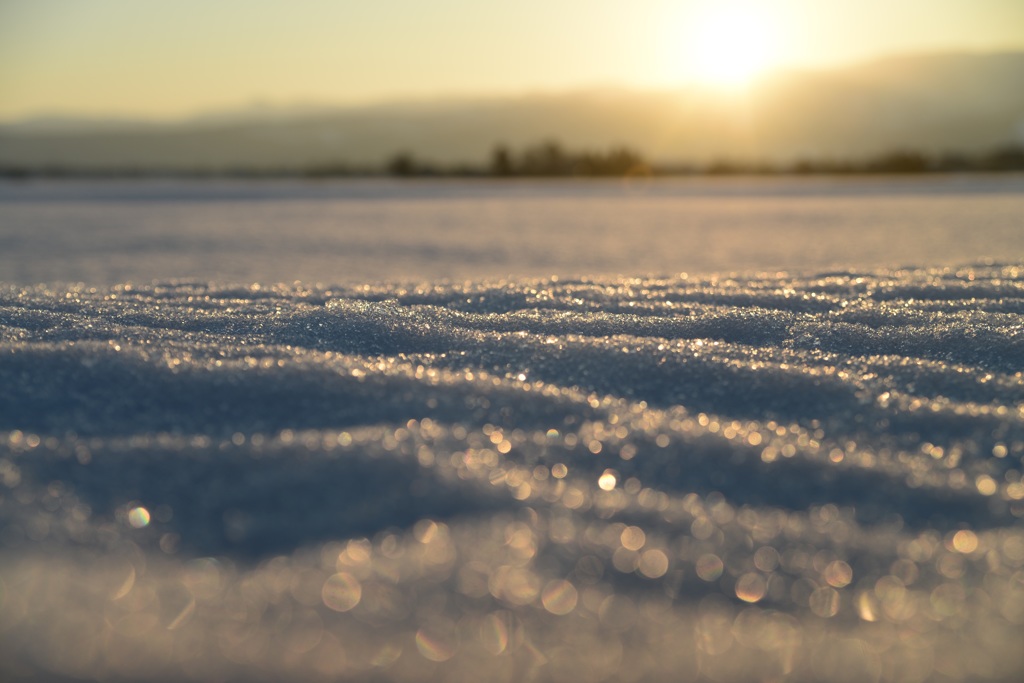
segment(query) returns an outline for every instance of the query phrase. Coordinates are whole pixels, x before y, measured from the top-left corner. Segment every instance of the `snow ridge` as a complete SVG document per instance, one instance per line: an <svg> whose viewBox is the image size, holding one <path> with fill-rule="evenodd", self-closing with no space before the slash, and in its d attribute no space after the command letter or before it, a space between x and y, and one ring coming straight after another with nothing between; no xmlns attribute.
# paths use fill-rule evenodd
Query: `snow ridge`
<svg viewBox="0 0 1024 683"><path fill-rule="evenodd" d="M0 567L0 666L9 678L145 680L803 680L897 681L1016 680L1024 670L1024 480L1024 268L1017 264L800 275L547 279L450 284L311 287L179 282L109 287L0 287Z"/></svg>

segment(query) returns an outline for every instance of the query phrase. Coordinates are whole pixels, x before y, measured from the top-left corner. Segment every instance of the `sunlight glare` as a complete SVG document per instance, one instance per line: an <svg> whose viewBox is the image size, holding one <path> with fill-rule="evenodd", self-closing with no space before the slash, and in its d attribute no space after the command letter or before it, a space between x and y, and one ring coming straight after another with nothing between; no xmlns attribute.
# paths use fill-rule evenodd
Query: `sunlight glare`
<svg viewBox="0 0 1024 683"><path fill-rule="evenodd" d="M775 33L772 21L755 7L743 4L732 4L724 6L716 6L696 22L692 36L691 51L695 76L707 84L730 88L741 88L747 85L758 75L772 65Z"/></svg>

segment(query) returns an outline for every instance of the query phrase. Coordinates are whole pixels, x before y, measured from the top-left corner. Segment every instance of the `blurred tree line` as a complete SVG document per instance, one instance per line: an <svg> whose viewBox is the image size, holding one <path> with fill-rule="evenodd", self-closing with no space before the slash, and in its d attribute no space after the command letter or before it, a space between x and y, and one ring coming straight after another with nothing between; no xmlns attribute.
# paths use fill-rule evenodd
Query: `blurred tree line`
<svg viewBox="0 0 1024 683"><path fill-rule="evenodd" d="M504 145L498 145L492 152L488 169L490 175L501 177L532 176L620 176L651 175L652 171L648 163L637 153L625 147L617 147L604 152L570 152L556 142L548 141L527 148L516 154Z"/></svg>
<svg viewBox="0 0 1024 683"><path fill-rule="evenodd" d="M896 150L859 160L803 159L787 164L762 163L758 164L720 160L702 167L696 166L657 168L656 171L669 174L692 173L717 175L744 174L840 175L847 174L909 174L975 172L999 172L1024 171L1024 146L1008 145L985 152L972 154L951 152L933 155L914 150Z"/></svg>
<svg viewBox="0 0 1024 683"><path fill-rule="evenodd" d="M1024 145L1008 145L986 152L970 154L953 152L935 155L913 150L896 150L858 160L802 159L789 163L752 162L721 160L705 164L655 164L647 162L640 154L626 147L614 147L605 152L568 150L556 142L546 141L515 152L502 143L495 147L486 166L465 165L454 167L444 167L421 160L408 151L395 155L385 166L385 173L398 177L436 176L537 177L604 177L698 175L775 175L910 174L964 172L997 172L1024 171Z"/></svg>
<svg viewBox="0 0 1024 683"><path fill-rule="evenodd" d="M456 176L535 177L562 177L577 176L588 177L609 176L648 175L652 173L650 167L639 154L625 147L617 147L604 152L585 151L575 152L566 149L555 141L546 141L515 152L503 144L497 145L492 152L489 161L485 166L466 164L454 167L444 167L418 158L409 151L400 152L389 159L384 168L387 174L398 177L431 176L451 175Z"/></svg>
<svg viewBox="0 0 1024 683"><path fill-rule="evenodd" d="M1006 145L986 152L930 154L912 150L897 150L857 160L841 159L802 159L787 163L736 161L725 159L703 164L656 164L647 162L639 153L626 147L613 147L605 151L572 151L553 141L545 141L516 151L503 144L496 145L486 162L443 165L420 158L410 151L396 153L382 165L351 165L341 162L302 167L159 168L131 167L106 168L68 167L52 164L38 167L0 166L0 178L65 177L125 178L130 177L226 177L249 178L300 177L314 178L391 176L398 177L611 177L703 175L816 175L952 173L973 172L1024 172L1024 146L1017 144Z"/></svg>

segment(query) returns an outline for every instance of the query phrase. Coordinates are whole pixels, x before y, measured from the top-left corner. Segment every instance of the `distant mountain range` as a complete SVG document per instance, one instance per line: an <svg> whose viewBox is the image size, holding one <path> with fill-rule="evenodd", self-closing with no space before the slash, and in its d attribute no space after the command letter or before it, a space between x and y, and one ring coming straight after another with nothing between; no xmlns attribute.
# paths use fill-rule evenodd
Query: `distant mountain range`
<svg viewBox="0 0 1024 683"><path fill-rule="evenodd" d="M498 143L516 148L551 139L571 148L601 150L624 145L657 163L706 162L725 159L784 162L798 158L861 158L897 149L911 149L929 153L982 151L1002 144L1024 142L1024 52L988 54L946 54L892 57L840 69L775 73L743 95L693 88L665 92L606 89L488 99L397 103L357 107L266 108L202 116L175 123L73 119L35 119L0 126L0 166L34 168L49 166L71 169L293 169L342 164L376 167L400 151L440 164L483 163Z"/></svg>

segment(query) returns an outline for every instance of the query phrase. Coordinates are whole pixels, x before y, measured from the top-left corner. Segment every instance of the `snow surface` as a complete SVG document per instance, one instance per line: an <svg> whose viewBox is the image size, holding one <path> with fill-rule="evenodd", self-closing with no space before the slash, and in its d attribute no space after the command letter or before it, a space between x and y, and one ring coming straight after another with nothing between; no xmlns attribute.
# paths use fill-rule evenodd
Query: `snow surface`
<svg viewBox="0 0 1024 683"><path fill-rule="evenodd" d="M624 182L620 180L420 180L404 182L382 179L330 181L65 180L0 183L0 281L22 284L81 281L94 286L176 279L227 282L357 284L369 282L424 281L588 275L665 275L683 272L761 271L951 265L984 258L1024 259L1024 174L954 176L939 174L901 178L671 178Z"/></svg>
<svg viewBox="0 0 1024 683"><path fill-rule="evenodd" d="M0 666L5 680L730 681L1016 681L1024 674L1024 324L1024 266L992 265L796 275L546 279L414 286L238 286L203 284L0 287Z"/></svg>

